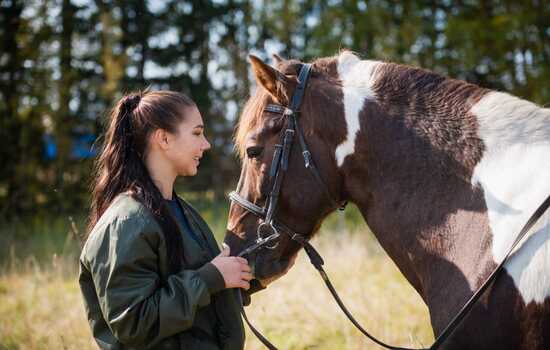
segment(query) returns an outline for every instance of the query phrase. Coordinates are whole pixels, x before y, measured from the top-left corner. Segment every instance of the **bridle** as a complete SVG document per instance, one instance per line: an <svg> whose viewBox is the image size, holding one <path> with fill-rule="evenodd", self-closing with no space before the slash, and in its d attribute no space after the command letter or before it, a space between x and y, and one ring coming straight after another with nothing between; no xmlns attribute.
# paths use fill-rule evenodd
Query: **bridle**
<svg viewBox="0 0 550 350"><path fill-rule="evenodd" d="M261 249L274 249L278 246L281 232L285 233L294 241L304 248L313 266L317 269L330 292L341 309L358 330L371 340L384 348L396 350L431 350L439 348L458 326L469 312L476 302L497 277L513 251L526 234L550 206L550 196L539 206L526 223L507 252L504 258L439 335L430 348L415 349L391 346L379 340L367 332L355 319L343 303L323 268L324 262L317 250L311 245L305 235L297 233L275 218L278 201L284 175L288 168L290 153L295 133L297 134L302 151L305 166L312 174L323 190L326 196L331 202L331 211L337 208L343 210L348 202L334 199L319 173L312 159L297 119L311 69L311 64L303 64L298 75L298 84L294 93L289 107L275 104L268 104L264 110L265 112L280 113L288 119L286 128L275 148L269 175L274 184L263 208L249 201L234 191L229 194L229 199L251 213L263 220L257 228L257 237L254 243L240 252L238 256L247 256ZM237 294L241 301L241 312L250 329L268 349L274 350L278 349L258 331L249 321L242 305L242 296L239 289Z"/></svg>
<svg viewBox="0 0 550 350"><path fill-rule="evenodd" d="M249 255L262 248L274 249L279 245L280 232L284 232L293 240L303 246L307 240L306 236L295 232L274 218L277 208L281 188L284 176L288 168L289 158L295 135L297 135L302 151L305 168L309 170L318 183L324 194L329 200L331 204L331 211L336 208L345 209L346 202L335 199L322 179L317 168L314 163L297 119L307 83L311 70L311 64L303 64L298 76L298 84L294 93L289 108L276 104L269 104L264 108L264 112L280 114L286 118L287 122L285 130L281 134L279 141L276 145L269 172L269 176L273 184L268 197L263 208L249 201L234 191L229 194L229 199L263 220L257 228L257 238L255 242L240 253L239 256Z"/></svg>

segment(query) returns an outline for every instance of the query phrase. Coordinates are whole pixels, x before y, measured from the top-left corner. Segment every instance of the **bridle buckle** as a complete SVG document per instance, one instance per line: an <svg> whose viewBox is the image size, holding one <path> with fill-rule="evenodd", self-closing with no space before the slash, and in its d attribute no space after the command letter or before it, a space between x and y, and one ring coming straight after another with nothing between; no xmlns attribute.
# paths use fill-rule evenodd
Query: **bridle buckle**
<svg viewBox="0 0 550 350"><path fill-rule="evenodd" d="M257 229L257 238L256 242L267 249L273 250L278 247L279 243L277 239L280 235L271 222L262 222ZM269 245L268 242L275 240L275 242L273 245Z"/></svg>

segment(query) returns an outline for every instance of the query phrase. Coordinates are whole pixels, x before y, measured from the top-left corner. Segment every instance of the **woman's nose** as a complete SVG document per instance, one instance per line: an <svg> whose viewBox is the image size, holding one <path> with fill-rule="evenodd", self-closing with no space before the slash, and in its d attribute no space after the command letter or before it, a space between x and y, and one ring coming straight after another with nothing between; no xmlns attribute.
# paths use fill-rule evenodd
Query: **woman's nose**
<svg viewBox="0 0 550 350"><path fill-rule="evenodd" d="M205 151L210 149L211 147L210 142L209 144L208 140L205 139L204 149Z"/></svg>

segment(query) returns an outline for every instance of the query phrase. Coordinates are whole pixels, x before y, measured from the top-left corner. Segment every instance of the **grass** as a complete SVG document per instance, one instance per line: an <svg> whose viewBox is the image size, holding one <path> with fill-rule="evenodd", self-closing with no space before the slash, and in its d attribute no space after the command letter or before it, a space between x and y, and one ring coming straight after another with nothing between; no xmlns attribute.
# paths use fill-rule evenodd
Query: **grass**
<svg viewBox="0 0 550 350"><path fill-rule="evenodd" d="M52 220L39 220L0 227L0 326L0 349L97 349L86 321L77 281L77 259L79 247L76 237L83 227L82 219L57 218ZM433 337L426 308L419 297L380 248L358 216L357 208L349 208L345 214L336 214L328 219L321 232L313 242L325 259L327 271L345 303L367 330L392 345L425 346L431 344ZM379 349L355 330L338 308L315 269L311 266L305 254L301 253L294 268L284 277L271 285L268 290L255 294L252 305L247 309L248 316L258 328L281 349ZM201 211L219 238L223 232L227 210L225 205L195 204ZM248 329L246 349L264 349L261 344Z"/></svg>
<svg viewBox="0 0 550 350"><path fill-rule="evenodd" d="M427 309L417 294L408 284L392 262L388 259L368 233L343 233L325 232L312 242L325 259L325 268L340 296L359 322L371 333L391 345L418 347L430 345L433 340ZM312 267L306 255L301 253L294 268L283 278L275 283L266 291L253 296L253 302L248 311L256 326L264 331L267 337L284 349L379 349L374 344L362 336L347 319L337 306L316 270ZM261 349L262 347L256 339L249 338L248 349Z"/></svg>

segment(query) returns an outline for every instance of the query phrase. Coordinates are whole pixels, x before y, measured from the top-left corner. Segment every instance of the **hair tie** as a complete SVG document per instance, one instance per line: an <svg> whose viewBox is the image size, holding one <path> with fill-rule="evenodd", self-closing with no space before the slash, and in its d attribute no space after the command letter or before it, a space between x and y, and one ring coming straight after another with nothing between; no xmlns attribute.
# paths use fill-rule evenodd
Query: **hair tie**
<svg viewBox="0 0 550 350"><path fill-rule="evenodd" d="M123 105L126 110L131 113L139 104L142 97L138 94L134 94L132 95L126 96L126 97L123 102Z"/></svg>
<svg viewBox="0 0 550 350"><path fill-rule="evenodd" d="M133 134L132 121L132 114L135 109L140 103L141 97L139 94L132 94L124 97L121 102L120 107L118 118L118 129L121 136L125 136L124 139L129 144L128 149L133 149L133 142L132 138Z"/></svg>

